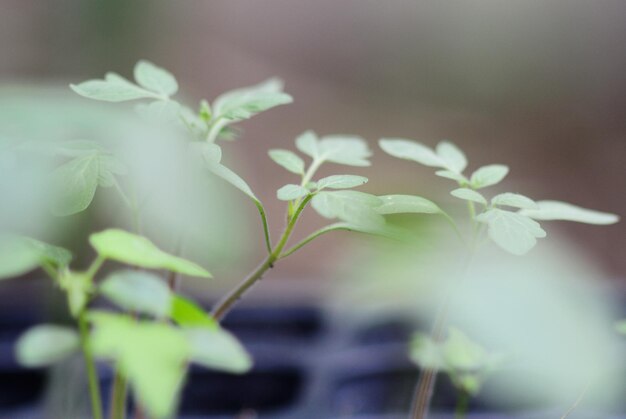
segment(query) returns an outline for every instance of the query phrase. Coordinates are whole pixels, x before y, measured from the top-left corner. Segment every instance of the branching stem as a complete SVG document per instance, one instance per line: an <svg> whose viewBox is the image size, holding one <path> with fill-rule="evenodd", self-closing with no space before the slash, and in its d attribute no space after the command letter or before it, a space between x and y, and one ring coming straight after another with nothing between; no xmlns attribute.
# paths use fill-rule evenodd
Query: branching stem
<svg viewBox="0 0 626 419"><path fill-rule="evenodd" d="M281 258L281 253L293 231L295 225L303 210L310 200L313 195L307 195L298 206L293 215L289 217L286 227L275 248L270 251L268 256L236 287L221 300L217 304L213 309L211 314L217 321L221 321L243 295L262 277L267 270L273 267L275 262Z"/></svg>

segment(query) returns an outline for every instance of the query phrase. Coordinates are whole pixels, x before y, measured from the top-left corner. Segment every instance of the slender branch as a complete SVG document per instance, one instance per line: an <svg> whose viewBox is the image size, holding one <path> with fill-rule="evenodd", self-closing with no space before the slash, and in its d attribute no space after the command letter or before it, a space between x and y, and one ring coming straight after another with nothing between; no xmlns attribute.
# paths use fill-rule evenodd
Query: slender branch
<svg viewBox="0 0 626 419"><path fill-rule="evenodd" d="M125 419L126 415L127 386L127 382L118 365L115 370L113 387L111 397L111 413L110 415L111 419Z"/></svg>
<svg viewBox="0 0 626 419"><path fill-rule="evenodd" d="M357 231L352 227L348 224L342 223L337 223L325 227L318 230L314 232L293 246L289 249L279 255L279 259L284 258L294 253L298 250L318 237L327 233L334 231L342 230L349 231Z"/></svg>
<svg viewBox="0 0 626 419"><path fill-rule="evenodd" d="M93 279L95 275L105 261L105 258L99 255L97 257L92 263L89 267L86 272L86 274L88 277Z"/></svg>
<svg viewBox="0 0 626 419"><path fill-rule="evenodd" d="M464 391L460 391L457 402L454 415L454 419L464 419L466 416L469 407L470 397L468 393Z"/></svg>
<svg viewBox="0 0 626 419"><path fill-rule="evenodd" d="M308 203L313 195L308 195L302 201L293 215L288 221L287 225L277 245L269 254L264 261L259 264L256 269L252 272L236 287L216 304L211 313L211 314L217 321L221 321L237 302L257 281L261 279L263 275L268 269L272 268L274 264L278 259L291 234L296 223L304 208Z"/></svg>
<svg viewBox="0 0 626 419"><path fill-rule="evenodd" d="M88 335L89 331L87 322L84 311L80 313L78 318L80 338L80 343L84 358L88 380L92 411L93 419L103 419L103 414L102 403L100 394L100 387L98 375L93 356L88 340Z"/></svg>
<svg viewBox="0 0 626 419"><path fill-rule="evenodd" d="M261 217L262 221L266 248L268 252L268 254L272 252L272 246L268 223L264 207L259 201L253 200Z"/></svg>

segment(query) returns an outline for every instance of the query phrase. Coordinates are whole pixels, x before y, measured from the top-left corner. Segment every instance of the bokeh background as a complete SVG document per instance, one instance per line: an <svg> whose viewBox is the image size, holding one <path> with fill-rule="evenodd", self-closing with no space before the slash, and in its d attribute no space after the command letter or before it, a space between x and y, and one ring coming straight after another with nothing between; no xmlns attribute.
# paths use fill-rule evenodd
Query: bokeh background
<svg viewBox="0 0 626 419"><path fill-rule="evenodd" d="M244 121L241 140L223 145L231 167L243 176L266 206L273 235L278 235L284 218L284 204L275 199L275 189L294 180L266 156L269 148L292 148L294 137L309 128L323 134L345 133L363 136L374 150L373 167L348 171L371 178L364 190L374 193L409 193L423 196L452 207L459 202L449 196L450 182L433 175L432 170L384 155L375 144L380 137L409 137L433 146L441 139L450 139L467 152L471 169L490 163L508 164L512 171L500 190L516 191L537 199L556 199L625 216L626 206L626 1L545 1L464 0L451 2L429 1L320 0L305 2L285 0L189 0L176 2L161 0L51 1L3 0L0 4L0 110L20 109L39 121L84 105L85 100L55 102L59 90L73 97L66 85L115 71L130 78L135 62L145 58L171 71L179 81L182 96L190 105L237 87L252 85L274 76L281 78L295 101ZM556 322L548 327L558 349L575 347L580 339L579 321L589 321L591 331L601 329L577 302L593 293L560 280L584 276L605 281L609 287L621 288L626 280L626 223L603 228L573 223L545 222L549 237L541 242L526 264L495 253L497 263L480 265L487 270L505 264L514 287L507 292L524 294L523 303L489 294L486 298L502 303L482 318L498 319L498 313L518 304L519 318L525 317L531 304L537 317L527 328L540 330L547 317ZM362 284L379 284L395 275L393 255L372 267L359 261L379 261L376 253L356 247L347 233L322 238L277 266L254 292L257 298L282 302L356 290L354 281L335 286L344 275L363 280ZM242 194L225 192L223 202L201 201L216 214L231 214L223 225L234 229L205 230L214 236L213 247L188 250L187 256L207 266L216 275L216 289L238 280L264 255L261 227L254 207ZM52 236L79 253L78 265L87 263L91 255L84 245L88 232L111 225L124 225L121 203L98 191L94 209L70 220L57 221ZM327 222L313 213L305 215L296 239ZM6 284L5 300L17 303L24 292L37 285L32 280L13 291ZM169 231L151 237L170 249L177 240ZM194 291L213 301L220 294L200 283ZM575 294L561 311L555 308L564 290ZM132 155L138 165L165 155ZM27 91L30 102L16 103L11 95ZM531 285L541 281L544 273L551 293ZM399 282L389 295L390 304L398 303ZM165 174L175 188L178 174L175 170ZM321 174L333 174L347 169L329 166ZM114 136L102 121L101 137ZM6 112L0 120L10 125L13 115ZM567 322L567 334L553 334ZM354 306L369 300L357 294ZM380 284L370 295L382 297ZM408 306L417 292L405 294ZM465 307L467 314L476 314L475 307ZM499 289L487 283L481 290Z"/></svg>
<svg viewBox="0 0 626 419"><path fill-rule="evenodd" d="M62 0L51 2L4 0L0 7L0 78L3 83L66 83L100 76L111 69L129 77L136 60L146 58L172 71L179 79L184 94L191 99L211 98L228 89L255 83L274 75L284 79L295 104L279 108L244 123L243 139L228 149L240 157L239 167L269 208L272 223L277 229L282 219L282 206L274 198L274 190L289 179L265 155L269 147L289 147L297 134L309 128L321 133L355 133L368 139L373 147L380 136L415 138L433 146L439 139L449 138L467 151L471 164L506 163L512 168L507 186L536 198L554 198L621 214L626 207L626 115L626 50L622 42L626 37L626 4L621 1L464 1L458 2L340 1L293 2L288 0L256 1L109 1L91 2ZM370 178L369 191L410 192L437 199L446 199L447 182L408 162L400 162L377 151L373 168L361 172ZM606 229L552 222L551 231L562 229L570 240L585 248L612 277L619 279L626 271L624 252L625 223ZM333 239L328 237L308 249L316 256L296 258L281 269L283 275L317 276L316 263Z"/></svg>

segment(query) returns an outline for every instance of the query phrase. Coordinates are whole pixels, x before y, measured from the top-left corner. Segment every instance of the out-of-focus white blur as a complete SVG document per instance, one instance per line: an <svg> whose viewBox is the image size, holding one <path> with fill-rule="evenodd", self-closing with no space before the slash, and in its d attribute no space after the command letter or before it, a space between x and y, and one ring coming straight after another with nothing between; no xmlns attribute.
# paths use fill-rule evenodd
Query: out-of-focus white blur
<svg viewBox="0 0 626 419"><path fill-rule="evenodd" d="M553 233L526 256L512 256L489 244L475 254L467 268L468 252L452 242L438 239L427 229L422 241L412 248L381 242L378 255L372 249L356 251L346 264L358 271L339 283L333 305L344 316L349 316L369 322L401 313L415 320L416 328L428 332L447 294L449 298L447 324L459 328L490 351L503 354L505 361L500 370L487 380L482 396L494 404L512 408L566 408L589 386L582 405L610 412L620 400L626 381L623 357L619 353L622 338L615 333L613 323L619 318L617 293L583 254Z"/></svg>
<svg viewBox="0 0 626 419"><path fill-rule="evenodd" d="M239 199L246 199L211 175L202 165L200 154L195 152L185 132L167 121L141 118L129 104L103 104L79 97L65 87L52 88L40 87L25 88L14 86L4 88L0 97L0 230L24 234L55 243L76 242L76 248L84 248L87 234L104 228L119 227L145 235L159 244L164 250L179 253L207 266L217 265L224 270L247 250L249 241L243 239L249 218L240 211ZM136 211L127 205L116 187L98 187L92 204L83 212L67 217L55 217L50 211L53 194L50 184L52 171L70 159L54 151L64 143L73 140L95 140L103 149L112 154L126 166L128 173L117 178L127 200L136 204Z"/></svg>

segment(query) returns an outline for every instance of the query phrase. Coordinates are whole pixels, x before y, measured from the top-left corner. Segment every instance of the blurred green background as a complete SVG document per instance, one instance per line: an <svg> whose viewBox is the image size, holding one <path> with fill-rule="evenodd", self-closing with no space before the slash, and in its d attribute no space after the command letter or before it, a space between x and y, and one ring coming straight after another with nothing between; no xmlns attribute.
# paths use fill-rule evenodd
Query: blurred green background
<svg viewBox="0 0 626 419"><path fill-rule="evenodd" d="M310 3L281 0L199 1L112 0L100 1L60 0L45 2L29 0L4 0L0 5L0 83L4 84L65 84L99 76L110 70L129 76L137 59L146 58L170 70L178 77L183 94L195 102L232 88L253 84L274 75L284 79L295 104L278 108L242 124L245 131L242 140L226 146L226 152L240 157L233 166L246 178L268 208L275 234L283 219L283 205L274 198L275 189L291 179L268 159L266 149L291 146L296 135L309 128L321 134L350 133L364 136L375 150L374 167L354 172L371 178L366 190L377 193L413 193L441 201L448 201L448 181L434 177L430 170L383 155L374 143L382 136L409 137L433 145L443 137L452 140L467 152L472 168L489 163L507 163L512 169L506 187L538 199L557 199L624 215L626 206L626 48L626 3L622 1L524 1L468 0L452 2L356 1L318 0ZM548 229L553 238L560 232L588 253L611 278L626 278L625 223L606 228L552 222ZM275 277L308 279L328 276L332 264L318 261L341 257L346 235L322 238L308 249L309 256L297 255L276 269ZM251 221L245 226L246 248L262 254L261 232L253 206L241 198L241 208ZM227 270L221 274L236 280L254 265L256 256ZM311 213L304 220L301 236L324 222Z"/></svg>

